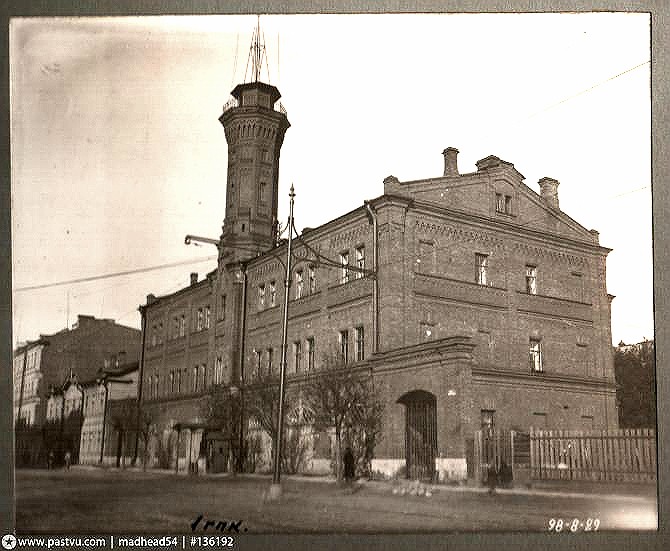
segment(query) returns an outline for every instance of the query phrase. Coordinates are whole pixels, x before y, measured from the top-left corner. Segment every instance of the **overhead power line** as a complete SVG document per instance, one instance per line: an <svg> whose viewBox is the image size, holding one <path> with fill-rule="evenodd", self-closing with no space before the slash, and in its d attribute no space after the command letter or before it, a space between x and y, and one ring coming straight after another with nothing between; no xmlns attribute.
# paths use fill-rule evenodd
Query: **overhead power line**
<svg viewBox="0 0 670 551"><path fill-rule="evenodd" d="M70 284L87 282L105 279L127 275L159 270L167 268L185 265L190 265L212 260L217 259L217 255L212 255L198 259L175 262L142 268L135 269L118 272L68 280L51 283L15 288L15 292L27 291L47 288Z"/></svg>

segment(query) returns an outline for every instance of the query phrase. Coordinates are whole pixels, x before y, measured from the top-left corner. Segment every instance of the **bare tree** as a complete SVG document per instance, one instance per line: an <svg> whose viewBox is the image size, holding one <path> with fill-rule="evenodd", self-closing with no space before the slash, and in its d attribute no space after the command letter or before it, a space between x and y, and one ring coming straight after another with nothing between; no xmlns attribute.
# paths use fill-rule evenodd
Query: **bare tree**
<svg viewBox="0 0 670 551"><path fill-rule="evenodd" d="M201 412L208 425L219 428L226 441L232 454L234 471L242 471L244 452L240 445L240 432L242 425L242 418L243 412L241 396L239 390L234 390L229 386L220 384L212 386L201 406Z"/></svg>
<svg viewBox="0 0 670 551"><path fill-rule="evenodd" d="M271 442L271 457L274 462L276 437L278 429L279 393L279 381L277 375L270 373L260 374L244 391L244 406L249 416L253 418L270 438Z"/></svg>
<svg viewBox="0 0 670 551"><path fill-rule="evenodd" d="M354 428L359 429L365 434L364 426L368 424L367 444L374 447L374 442L381 430L381 413L383 406L374 393L371 376L367 373L361 373L344 364L336 354L323 357L322 367L301 387L306 404L314 414L314 428L318 430L333 429L335 434L335 471L338 482L342 479L342 439L348 433L353 436Z"/></svg>
<svg viewBox="0 0 670 551"><path fill-rule="evenodd" d="M138 422L137 430L143 444L143 455L142 459L143 463L143 471L146 471L149 452L149 445L151 438L155 432L155 426L154 421L150 414L143 410L140 414Z"/></svg>

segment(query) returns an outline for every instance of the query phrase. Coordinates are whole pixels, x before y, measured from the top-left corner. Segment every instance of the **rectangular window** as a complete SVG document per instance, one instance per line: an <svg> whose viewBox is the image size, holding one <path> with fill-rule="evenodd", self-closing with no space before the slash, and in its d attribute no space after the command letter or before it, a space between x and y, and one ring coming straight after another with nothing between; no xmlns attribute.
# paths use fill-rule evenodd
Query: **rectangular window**
<svg viewBox="0 0 670 551"><path fill-rule="evenodd" d="M262 204L267 202L267 183L265 182L260 182L259 185L259 200Z"/></svg>
<svg viewBox="0 0 670 551"><path fill-rule="evenodd" d="M496 212L500 213L504 213L505 211L505 204L503 194L499 193L495 193L496 205Z"/></svg>
<svg viewBox="0 0 670 551"><path fill-rule="evenodd" d="M309 337L306 342L307 344L307 360L308 358L307 369L308 371L312 371L315 366L315 341L314 337Z"/></svg>
<svg viewBox="0 0 670 551"><path fill-rule="evenodd" d="M355 353L356 361L360 361L364 360L365 351L364 332L364 326L360 326L355 328L355 344L356 348Z"/></svg>
<svg viewBox="0 0 670 551"><path fill-rule="evenodd" d="M199 367L195 365L192 371L193 375L192 380L192 390L193 392L197 392L198 388L198 379Z"/></svg>
<svg viewBox="0 0 670 551"><path fill-rule="evenodd" d="M175 391L175 376L174 371L171 371L170 374L170 390L173 395Z"/></svg>
<svg viewBox="0 0 670 551"><path fill-rule="evenodd" d="M294 358L294 371L297 373L302 370L302 345L300 341L293 342Z"/></svg>
<svg viewBox="0 0 670 551"><path fill-rule="evenodd" d="M476 274L476 283L483 285L487 285L487 277L488 255L477 253L475 254Z"/></svg>
<svg viewBox="0 0 670 551"><path fill-rule="evenodd" d="M436 251L434 242L421 240L419 242L419 256L417 260L417 270L418 272L427 274L434 273L436 268Z"/></svg>
<svg viewBox="0 0 670 551"><path fill-rule="evenodd" d="M220 297L219 309L218 318L220 320L225 320L226 306L226 295L222 294Z"/></svg>
<svg viewBox="0 0 670 551"><path fill-rule="evenodd" d="M312 294L316 292L316 271L314 266L310 265L308 268L308 283L309 293Z"/></svg>
<svg viewBox="0 0 670 551"><path fill-rule="evenodd" d="M572 291L573 291L572 295L574 299L580 302L584 302L584 295L583 274L579 272L571 272L571 279Z"/></svg>
<svg viewBox="0 0 670 551"><path fill-rule="evenodd" d="M547 429L547 414L544 412L534 412L531 427L539 429Z"/></svg>
<svg viewBox="0 0 670 551"><path fill-rule="evenodd" d="M340 267L341 265L340 274L340 283L343 284L349 282L349 251L344 252L340 253Z"/></svg>
<svg viewBox="0 0 670 551"><path fill-rule="evenodd" d="M512 214L512 197L506 194L504 198L505 202L505 213L508 214Z"/></svg>
<svg viewBox="0 0 670 551"><path fill-rule="evenodd" d="M536 373L543 371L543 362L541 344L541 340L532 338L531 337L529 345L529 356L531 372Z"/></svg>
<svg viewBox="0 0 670 551"><path fill-rule="evenodd" d="M204 313L202 308L197 309L196 326L196 331L202 331L204 324Z"/></svg>
<svg viewBox="0 0 670 551"><path fill-rule="evenodd" d="M256 378L261 378L262 374L262 352L261 350L257 350L256 352L255 350L255 374Z"/></svg>
<svg viewBox="0 0 670 551"><path fill-rule="evenodd" d="M266 304L265 290L265 286L266 285L262 284L258 286L258 299L259 309L264 309Z"/></svg>
<svg viewBox="0 0 670 551"><path fill-rule="evenodd" d="M157 345L157 325L153 325L152 330L151 346L153 347Z"/></svg>
<svg viewBox="0 0 670 551"><path fill-rule="evenodd" d="M179 336L184 338L186 330L185 332L186 325L185 316L185 314L184 316L183 314L179 320Z"/></svg>
<svg viewBox="0 0 670 551"><path fill-rule="evenodd" d="M173 339L177 339L179 336L179 328L180 326L179 317L175 317L174 319L173 332Z"/></svg>
<svg viewBox="0 0 670 551"><path fill-rule="evenodd" d="M296 289L295 298L298 299L304 297L304 275L302 269L295 272L296 278Z"/></svg>
<svg viewBox="0 0 670 551"><path fill-rule="evenodd" d="M268 347L267 352L267 372L270 377L273 373L273 349Z"/></svg>
<svg viewBox="0 0 670 551"><path fill-rule="evenodd" d="M356 278L358 279L364 277L365 261L365 249L363 245L356 248L356 267L359 269L356 273Z"/></svg>
<svg viewBox="0 0 670 551"><path fill-rule="evenodd" d="M157 344L159 344L159 345L163 343L163 324L161 321L158 325Z"/></svg>
<svg viewBox="0 0 670 551"><path fill-rule="evenodd" d="M276 282L272 280L269 284L270 302L270 307L272 307L276 306Z"/></svg>
<svg viewBox="0 0 670 551"><path fill-rule="evenodd" d="M526 268L526 292L529 294L537 294L537 268L529 264Z"/></svg>
<svg viewBox="0 0 670 551"><path fill-rule="evenodd" d="M207 364L202 364L202 387L201 387L203 390L207 388Z"/></svg>
<svg viewBox="0 0 670 551"><path fill-rule="evenodd" d="M344 364L348 363L349 336L348 330L342 330L339 334L340 359Z"/></svg>
<svg viewBox="0 0 670 551"><path fill-rule="evenodd" d="M223 370L222 357L218 356L215 361L214 382L216 384L221 384L223 380Z"/></svg>
<svg viewBox="0 0 670 551"><path fill-rule="evenodd" d="M208 329L210 328L210 324L211 314L210 307L208 304L204 309L204 329Z"/></svg>
<svg viewBox="0 0 670 551"><path fill-rule="evenodd" d="M481 412L481 430L490 433L494 430L495 426L495 410L486 410L482 409Z"/></svg>
<svg viewBox="0 0 670 551"><path fill-rule="evenodd" d="M159 395L159 375L160 374L156 373L155 378L155 396L158 397Z"/></svg>

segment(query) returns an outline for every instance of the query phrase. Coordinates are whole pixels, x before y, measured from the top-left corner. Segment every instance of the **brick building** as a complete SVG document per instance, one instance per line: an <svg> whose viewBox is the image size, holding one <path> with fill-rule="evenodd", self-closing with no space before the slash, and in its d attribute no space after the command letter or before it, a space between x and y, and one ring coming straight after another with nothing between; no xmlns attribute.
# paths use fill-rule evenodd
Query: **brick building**
<svg viewBox="0 0 670 551"><path fill-rule="evenodd" d="M291 278L288 329L288 386L317 373L322 354L335 350L344 355L351 369L370 370L386 404L382 438L374 453L373 469L389 476L406 469L406 475L461 479L467 474L468 442L482 426L528 430L529 426L567 429L616 427L617 421L610 327L610 302L605 283L606 248L599 245L598 232L586 229L559 209L558 180L541 178L539 195L525 185L515 166L492 155L477 162L475 172L460 173L456 148L445 149L443 173L434 178L403 182L390 175L384 180L382 194L338 218L304 232L295 242L296 261ZM162 445L168 448L171 464L192 463L208 439L200 405L210 386L217 382L245 388L259 371L278 369L281 353L281 326L286 243L276 243L277 185L280 150L289 123L276 87L256 81L236 86L221 118L228 145L227 197L217 269L199 281L195 274L189 287L162 298L149 295L142 309L144 333L141 404L156 420ZM295 404L286 404L289 417Z"/></svg>
<svg viewBox="0 0 670 551"><path fill-rule="evenodd" d="M15 350L13 370L15 417L20 408L22 417L29 419L31 425L41 426L46 418L47 410L47 400L51 390L61 388L73 374L81 381L94 378L102 365L112 359L119 359L123 364L127 361L138 360L141 347L139 330L118 324L110 319L100 319L86 315L79 315L76 324L51 335L41 335L39 340L29 342Z"/></svg>

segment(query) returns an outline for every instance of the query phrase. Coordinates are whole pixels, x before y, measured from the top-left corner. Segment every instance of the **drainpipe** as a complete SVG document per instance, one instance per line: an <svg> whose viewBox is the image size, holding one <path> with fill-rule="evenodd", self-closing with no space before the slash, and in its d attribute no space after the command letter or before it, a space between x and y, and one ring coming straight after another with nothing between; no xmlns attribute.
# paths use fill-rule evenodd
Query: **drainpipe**
<svg viewBox="0 0 670 551"><path fill-rule="evenodd" d="M379 284L378 261L378 226L376 213L372 208L369 201L365 201L365 206L371 218L373 226L373 271L374 271L373 286L373 354L378 352L379 340Z"/></svg>
<svg viewBox="0 0 670 551"><path fill-rule="evenodd" d="M146 327L147 321L145 308L140 305L139 310L141 314L141 344L139 364L138 384L137 407L134 454L133 456L132 465L134 466L137 462L139 439L139 435L141 412L142 389L143 383L144 359L146 340ZM145 459L148 445L148 442L145 442Z"/></svg>

